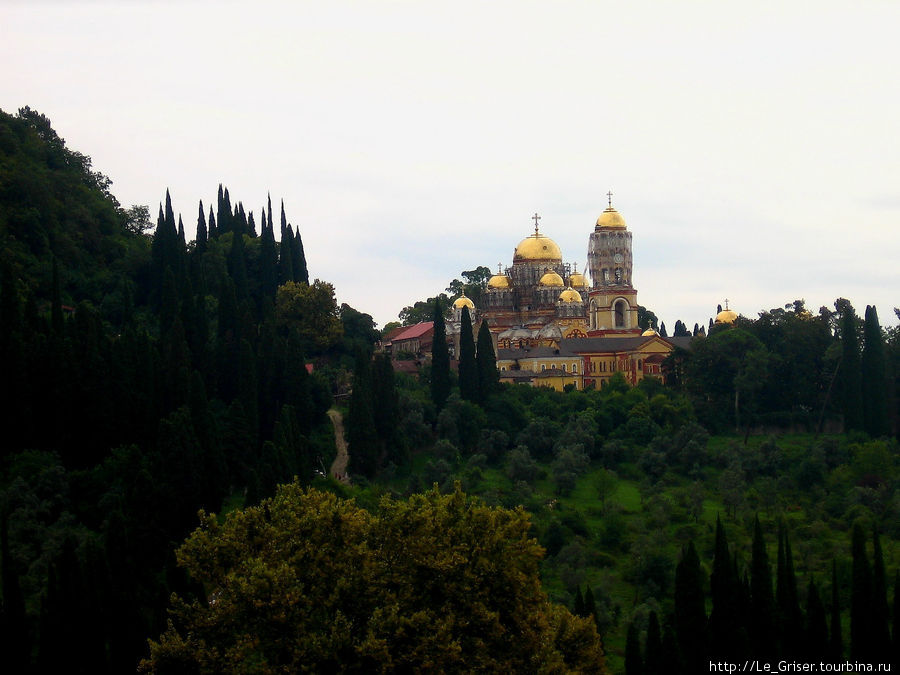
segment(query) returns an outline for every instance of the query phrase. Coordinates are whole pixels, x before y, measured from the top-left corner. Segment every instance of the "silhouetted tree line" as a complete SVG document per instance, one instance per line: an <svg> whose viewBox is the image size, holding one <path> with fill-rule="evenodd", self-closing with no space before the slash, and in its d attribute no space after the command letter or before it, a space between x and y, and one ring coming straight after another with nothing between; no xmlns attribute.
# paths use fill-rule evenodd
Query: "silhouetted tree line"
<svg viewBox="0 0 900 675"><path fill-rule="evenodd" d="M852 529L852 578L840 578L837 560L833 561L829 597L823 597L819 580L809 578L804 598L799 590L789 537L783 523L778 528L774 581L763 531L758 518L755 522L749 566L728 543L724 526L718 519L709 580L693 542L684 547L676 568L673 609L660 627L656 612L651 613L644 632L634 622L629 626L626 643L626 672L653 675L657 673L695 673L708 671L710 662L743 663L750 660L774 665L781 661L808 663L897 663L900 649L897 613L900 576L895 580L893 592L893 636L888 601L888 587L878 531L873 532L871 564L867 551L866 532L858 521ZM841 616L849 614L850 636L844 633ZM576 594L576 614L580 595Z"/></svg>
<svg viewBox="0 0 900 675"><path fill-rule="evenodd" d="M216 208L199 206L196 239L189 242L167 194L150 237L143 208L121 209L108 192L109 180L90 171L90 159L66 149L45 118L25 108L18 117L0 117L0 153L16 187L2 193L0 280L0 498L1 652L10 672L130 672L146 650L146 638L165 629L165 605L170 592L198 592L176 567L172 551L196 525L198 508L219 512L226 497L254 504L292 476L308 482L322 465L322 443L331 444L325 413L331 402L330 385L318 372L309 373L307 363L350 358L353 344L373 342L376 333L371 318L347 306L337 309L331 284L309 278L302 240L280 207L280 240L275 240L275 213L270 199L258 221L220 185Z"/></svg>

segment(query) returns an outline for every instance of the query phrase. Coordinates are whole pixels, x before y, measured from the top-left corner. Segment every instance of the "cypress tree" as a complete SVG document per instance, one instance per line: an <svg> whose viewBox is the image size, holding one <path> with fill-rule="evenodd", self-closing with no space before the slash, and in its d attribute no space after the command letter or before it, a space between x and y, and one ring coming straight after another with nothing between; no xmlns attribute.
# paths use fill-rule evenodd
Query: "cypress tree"
<svg viewBox="0 0 900 675"><path fill-rule="evenodd" d="M900 664L900 568L895 572L895 581L893 599L893 631L892 654L892 662L897 668L896 664Z"/></svg>
<svg viewBox="0 0 900 675"><path fill-rule="evenodd" d="M229 254L228 262L229 272L234 282L236 297L239 302L246 301L249 297L249 287L244 242L243 235L236 231L232 234L232 245Z"/></svg>
<svg viewBox="0 0 900 675"><path fill-rule="evenodd" d="M475 359L475 346L470 315L468 307L464 306L461 311L459 367L459 376L460 394L463 399L473 402L479 400L478 379L479 375Z"/></svg>
<svg viewBox="0 0 900 675"><path fill-rule="evenodd" d="M660 675L667 670L667 664L662 661L663 649L662 640L660 627L657 615L655 611L651 611L649 616L646 641L643 664L643 670L648 675Z"/></svg>
<svg viewBox="0 0 900 675"><path fill-rule="evenodd" d="M383 353L375 356L372 366L372 402L374 422L380 443L387 456L398 465L404 463L405 455L397 432L400 414L398 393L396 389L394 372L389 355Z"/></svg>
<svg viewBox="0 0 900 675"><path fill-rule="evenodd" d="M851 659L858 661L863 661L872 659L872 637L873 628L871 618L871 613L873 596L872 589L872 575L865 551L865 536L861 524L857 523L853 526L852 541L852 566L853 572L851 602Z"/></svg>
<svg viewBox="0 0 900 675"><path fill-rule="evenodd" d="M574 601L573 612L576 616L583 617L585 616L584 603L582 594L580 588L579 584L576 588Z"/></svg>
<svg viewBox="0 0 900 675"><path fill-rule="evenodd" d="M773 628L774 614L774 603L771 572L760 522L757 515L754 525L754 534L752 544L751 573L751 597L750 636L754 654L771 661L776 655L774 647L775 637Z"/></svg>
<svg viewBox="0 0 900 675"><path fill-rule="evenodd" d="M876 307L867 305L865 313L864 332L864 347L861 360L862 396L865 430L870 436L877 437L889 434L888 400L884 340L879 322Z"/></svg>
<svg viewBox="0 0 900 675"><path fill-rule="evenodd" d="M202 200L200 200L199 204L197 226L197 230L195 240L195 254L200 257L207 250L208 244L208 238L207 227Z"/></svg>
<svg viewBox="0 0 900 675"><path fill-rule="evenodd" d="M809 583L807 598L807 617L806 648L804 656L810 663L828 653L829 646L828 641L828 632L826 615L824 606L821 600L817 586L812 578Z"/></svg>
<svg viewBox="0 0 900 675"><path fill-rule="evenodd" d="M262 223L262 232L260 240L260 257L259 261L261 290L264 298L274 299L277 291L278 283L278 261L274 233L263 216Z"/></svg>
<svg viewBox="0 0 900 675"><path fill-rule="evenodd" d="M627 632L625 652L625 671L626 675L642 675L644 671L641 653L639 635L637 627L632 621L628 627Z"/></svg>
<svg viewBox="0 0 900 675"><path fill-rule="evenodd" d="M877 529L873 527L873 599L871 611L873 653L871 655L871 660L883 663L891 662L891 639L889 627L889 611L887 599L887 586L882 547Z"/></svg>
<svg viewBox="0 0 900 675"><path fill-rule="evenodd" d="M252 238L256 238L258 235L254 218L252 210L247 217L247 234Z"/></svg>
<svg viewBox="0 0 900 675"><path fill-rule="evenodd" d="M293 261L294 272L297 282L309 284L309 277L304 248L301 235L298 227L294 236L292 244Z"/></svg>
<svg viewBox="0 0 900 675"><path fill-rule="evenodd" d="M700 333L700 328L698 323L695 323L692 334L692 336L697 337Z"/></svg>
<svg viewBox="0 0 900 675"><path fill-rule="evenodd" d="M180 246L182 251L186 251L186 237L183 223L181 215L179 213L178 219L178 223L177 232Z"/></svg>
<svg viewBox="0 0 900 675"><path fill-rule="evenodd" d="M862 389L860 355L857 330L857 318L854 310L850 302L842 299L835 303L841 314L840 319L842 354L839 370L841 399L845 430L864 430L864 419L862 403Z"/></svg>
<svg viewBox="0 0 900 675"><path fill-rule="evenodd" d="M706 664L706 638L707 620L705 606L703 577L698 556L692 540L682 552L681 559L676 567L675 582L675 627L678 644L681 652L681 660L685 668L685 672L692 673L701 672L702 667Z"/></svg>
<svg viewBox="0 0 900 675"><path fill-rule="evenodd" d="M723 659L736 660L742 658L740 639L741 619L738 606L738 580L734 578L732 560L729 551L725 531L720 519L716 519L715 552L710 582L712 602L712 608L709 620L709 634L710 656Z"/></svg>
<svg viewBox="0 0 900 675"><path fill-rule="evenodd" d="M667 673L668 672L678 675L685 672L684 667L680 653L677 640L673 626L674 620L673 616L669 615L664 625L662 643L662 662L668 665Z"/></svg>
<svg viewBox="0 0 900 675"><path fill-rule="evenodd" d="M660 329L659 333L661 337L668 337L667 330L664 322L663 321L660 325Z"/></svg>
<svg viewBox="0 0 900 675"><path fill-rule="evenodd" d="M486 320L483 320L479 330L477 344L476 361L478 373L478 387L480 400L482 404L486 403L488 398L498 388L499 376L491 334Z"/></svg>
<svg viewBox="0 0 900 675"><path fill-rule="evenodd" d="M209 209L208 226L208 238L213 240L218 238L218 230L215 217L211 204Z"/></svg>
<svg viewBox="0 0 900 675"><path fill-rule="evenodd" d="M374 412L372 406L372 385L370 357L367 353L361 351L357 354L347 421L348 433L348 452L351 464L356 472L369 477L375 474L379 461L379 443L375 427Z"/></svg>
<svg viewBox="0 0 900 675"><path fill-rule="evenodd" d="M450 394L450 366L444 319L439 300L435 299L433 315L433 333L431 375L431 397L438 411L443 408Z"/></svg>
<svg viewBox="0 0 900 675"><path fill-rule="evenodd" d="M842 634L841 619L840 597L836 562L833 558L832 565L832 580L830 618L830 633L828 655L831 662L835 663L842 660L844 651Z"/></svg>
<svg viewBox="0 0 900 675"><path fill-rule="evenodd" d="M779 528L778 571L776 598L778 621L782 643L781 656L788 658L795 658L800 657L803 643L803 617L800 608L790 543L783 522Z"/></svg>
<svg viewBox="0 0 900 675"><path fill-rule="evenodd" d="M279 248L279 274L278 272L279 285L294 281L294 277L291 248L292 232L283 222L281 229L281 236Z"/></svg>

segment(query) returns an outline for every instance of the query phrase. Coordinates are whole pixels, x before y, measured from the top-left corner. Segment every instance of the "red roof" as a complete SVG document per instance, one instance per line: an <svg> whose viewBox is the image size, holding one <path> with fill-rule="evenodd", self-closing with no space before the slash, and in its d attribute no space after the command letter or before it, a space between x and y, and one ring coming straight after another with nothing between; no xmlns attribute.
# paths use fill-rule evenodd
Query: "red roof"
<svg viewBox="0 0 900 675"><path fill-rule="evenodd" d="M394 342L422 337L424 335L433 329L433 321L423 322L409 327L404 331L397 335L393 336L391 341Z"/></svg>

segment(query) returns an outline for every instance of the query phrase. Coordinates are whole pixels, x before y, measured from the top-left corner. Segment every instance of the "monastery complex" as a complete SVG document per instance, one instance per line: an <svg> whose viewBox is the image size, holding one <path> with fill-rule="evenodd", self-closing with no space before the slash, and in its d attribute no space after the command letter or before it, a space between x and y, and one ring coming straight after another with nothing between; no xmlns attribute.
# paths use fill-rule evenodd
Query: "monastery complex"
<svg viewBox="0 0 900 675"><path fill-rule="evenodd" d="M534 232L516 245L510 267L501 267L489 280L478 306L464 294L453 301L451 318L447 323L447 335L453 351L458 354L460 325L463 308L468 308L476 335L480 322L487 322L494 341L501 381L520 382L561 390L568 385L580 389L599 386L619 372L634 386L646 376L663 377L666 357L677 347L688 349L691 337L661 337L651 326L644 330L639 326L637 290L633 284L632 236L622 215L611 205L611 193L608 207L601 213L588 237L588 269L583 273L564 261L559 245L539 231L539 214L534 214ZM430 340L430 323L409 327L392 338L394 354L403 349L407 339L415 339L415 350L422 354L425 340ZM716 323L733 323L738 314L728 309L716 316Z"/></svg>

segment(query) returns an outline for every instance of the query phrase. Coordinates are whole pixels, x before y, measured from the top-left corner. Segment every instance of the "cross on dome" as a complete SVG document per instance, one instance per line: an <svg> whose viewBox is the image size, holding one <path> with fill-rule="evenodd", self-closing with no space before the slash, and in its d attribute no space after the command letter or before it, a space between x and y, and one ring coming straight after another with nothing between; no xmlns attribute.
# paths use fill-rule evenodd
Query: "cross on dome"
<svg viewBox="0 0 900 675"><path fill-rule="evenodd" d="M538 234L538 222L541 218L536 211L532 218L535 222L535 236L539 235Z"/></svg>

